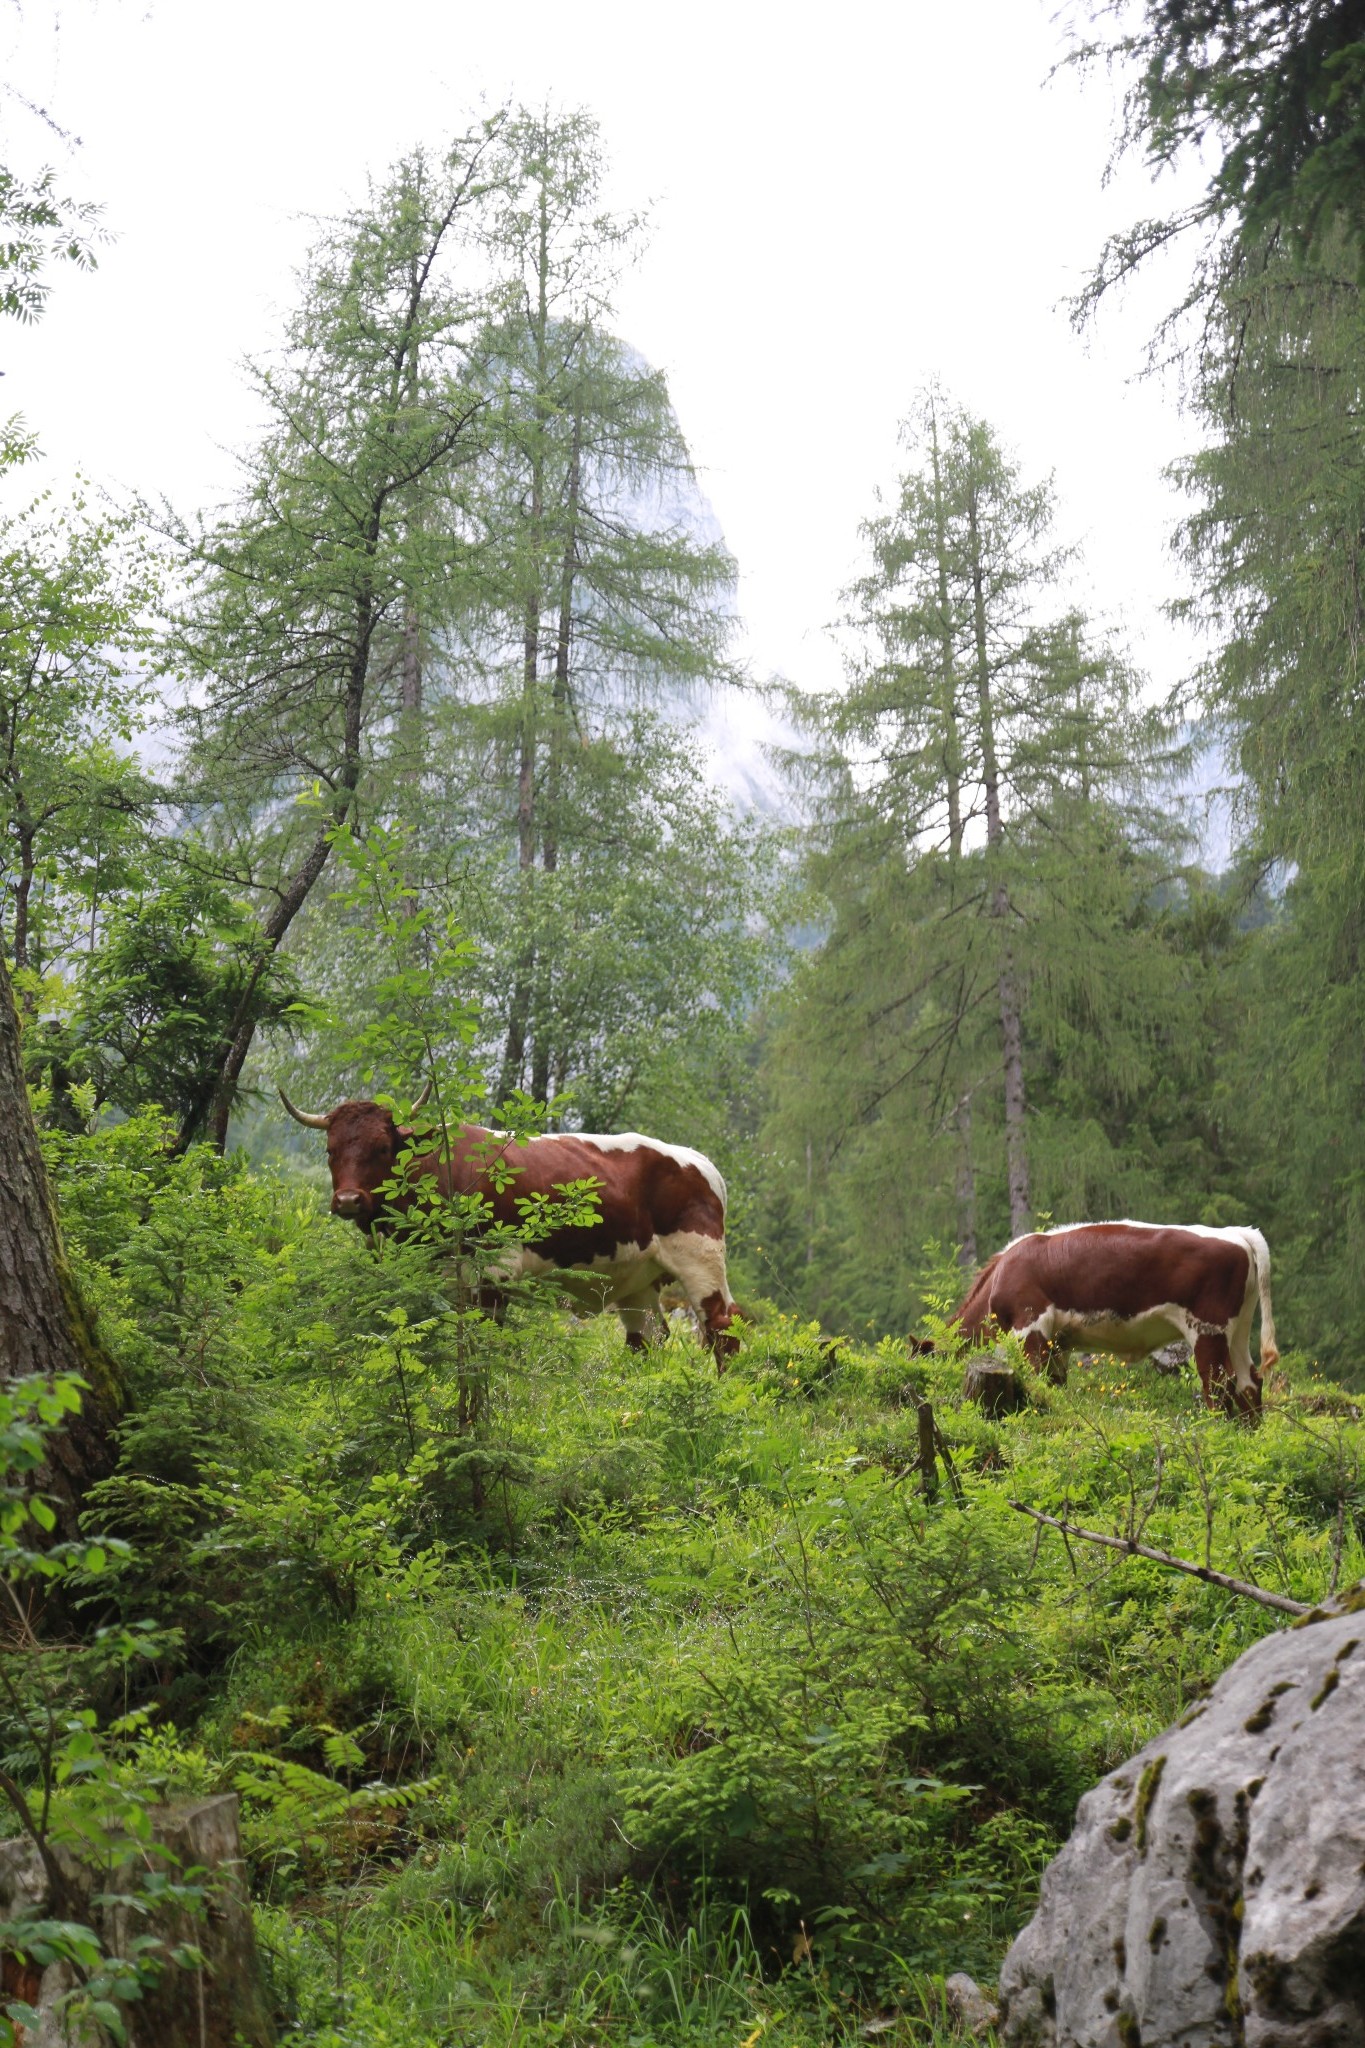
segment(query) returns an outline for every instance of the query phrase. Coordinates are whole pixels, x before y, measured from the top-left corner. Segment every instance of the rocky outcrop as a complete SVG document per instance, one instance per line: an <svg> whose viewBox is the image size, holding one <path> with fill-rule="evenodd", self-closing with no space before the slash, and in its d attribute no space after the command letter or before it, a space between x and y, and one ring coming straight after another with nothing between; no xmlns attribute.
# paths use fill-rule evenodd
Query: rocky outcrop
<svg viewBox="0 0 1365 2048"><path fill-rule="evenodd" d="M1222 1676L1208 1698L1080 1800L1074 1834L1044 1875L1039 1912L1010 1949L1000 1980L1003 2039L1017 2048L1365 2048L1365 1590L1363 1586L1330 1613L1319 1611L1251 1648Z"/></svg>
<svg viewBox="0 0 1365 2048"><path fill-rule="evenodd" d="M188 1943L203 1955L201 1965L167 1966L140 1999L120 2007L130 2048L269 2048L274 2030L263 1989L251 1918L243 1884L236 1794L225 1794L188 1805L153 1810L153 1837L168 1851L173 1871L196 1872L206 1894L203 1912L194 1915L172 1904L143 1911L117 1901L128 1875L128 1865L110 1871L83 1866L64 1848L53 1852L66 1893L60 1904L64 1914L94 1930L106 1955L129 1955L140 1937L155 1935L171 1949ZM5 1994L28 2001L38 2014L37 2026L23 2031L24 2048L101 2048L108 2036L88 2021L67 2026L62 2012L77 1984L68 1964L56 1963L40 1969L11 1956L0 1955ZM24 1838L0 1842L0 1921L42 1917L53 1910L51 1887L37 1852Z"/></svg>

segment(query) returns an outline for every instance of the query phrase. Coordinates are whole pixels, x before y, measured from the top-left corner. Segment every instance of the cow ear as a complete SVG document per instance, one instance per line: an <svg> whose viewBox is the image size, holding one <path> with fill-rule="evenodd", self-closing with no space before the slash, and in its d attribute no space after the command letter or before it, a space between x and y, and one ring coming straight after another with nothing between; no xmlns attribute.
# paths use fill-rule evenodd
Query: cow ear
<svg viewBox="0 0 1365 2048"><path fill-rule="evenodd" d="M415 1128L410 1125L395 1125L396 1135L401 1142L407 1144L413 1142L416 1136Z"/></svg>

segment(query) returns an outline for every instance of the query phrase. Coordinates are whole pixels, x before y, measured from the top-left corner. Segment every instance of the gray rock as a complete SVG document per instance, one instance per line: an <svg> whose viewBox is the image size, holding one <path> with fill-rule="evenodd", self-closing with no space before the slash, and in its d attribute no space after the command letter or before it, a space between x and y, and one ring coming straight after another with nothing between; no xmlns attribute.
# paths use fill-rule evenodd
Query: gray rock
<svg viewBox="0 0 1365 2048"><path fill-rule="evenodd" d="M996 2024L999 2015L996 2005L968 1974L959 1972L947 1977L944 1986L944 1998L948 2016L957 2028L975 2037L982 2035Z"/></svg>
<svg viewBox="0 0 1365 2048"><path fill-rule="evenodd" d="M1027 2048L1365 2048L1365 1585L1331 1613L1319 1612L1253 1646L1181 1720L1082 1798L1072 1838L1044 1875L1039 1911L1008 1952L1000 1980L1003 2039Z"/></svg>

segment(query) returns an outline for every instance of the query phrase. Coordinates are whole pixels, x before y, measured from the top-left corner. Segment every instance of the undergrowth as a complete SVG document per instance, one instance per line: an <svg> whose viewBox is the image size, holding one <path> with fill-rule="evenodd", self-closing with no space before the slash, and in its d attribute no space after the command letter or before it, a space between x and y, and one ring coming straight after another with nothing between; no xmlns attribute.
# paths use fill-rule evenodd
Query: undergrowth
<svg viewBox="0 0 1365 2048"><path fill-rule="evenodd" d="M67 1228L88 1294L135 1388L120 1472L90 1502L88 1525L127 1544L107 1573L119 1620L153 1622L177 1653L143 1663L97 1711L145 1709L120 1768L173 1794L236 1787L271 1992L290 2043L405 2048L461 2043L775 2044L931 2040L947 2032L942 1980L961 1968L990 1983L1085 1786L1181 1713L1274 1617L1139 1559L1069 1545L1012 1510L1011 1499L1149 1542L1308 1600L1365 1573L1361 1427L1352 1405L1291 1356L1255 1433L1200 1410L1193 1378L1103 1360L1074 1365L1066 1388L1030 1378L1025 1412L994 1423L961 1398L961 1363L843 1341L761 1308L723 1378L685 1326L669 1326L649 1354L628 1354L613 1319L575 1320L547 1297L523 1299L499 1328L469 1313L436 1251L367 1244L328 1219L308 1182L193 1153L172 1162L139 1121L51 1144ZM931 1401L953 1469L920 1470L917 1403Z"/></svg>

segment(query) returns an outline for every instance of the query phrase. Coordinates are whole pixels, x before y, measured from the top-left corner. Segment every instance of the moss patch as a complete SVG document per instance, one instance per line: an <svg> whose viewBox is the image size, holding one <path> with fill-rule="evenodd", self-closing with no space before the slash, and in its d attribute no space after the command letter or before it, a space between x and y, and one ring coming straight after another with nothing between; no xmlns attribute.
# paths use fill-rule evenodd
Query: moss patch
<svg viewBox="0 0 1365 2048"><path fill-rule="evenodd" d="M1147 1843L1147 1825L1152 1803L1158 1790L1167 1760L1165 1754L1160 1754L1144 1767L1139 1783L1134 1816L1137 1852L1141 1856L1145 1856Z"/></svg>

